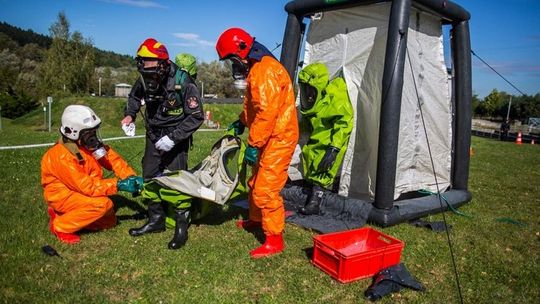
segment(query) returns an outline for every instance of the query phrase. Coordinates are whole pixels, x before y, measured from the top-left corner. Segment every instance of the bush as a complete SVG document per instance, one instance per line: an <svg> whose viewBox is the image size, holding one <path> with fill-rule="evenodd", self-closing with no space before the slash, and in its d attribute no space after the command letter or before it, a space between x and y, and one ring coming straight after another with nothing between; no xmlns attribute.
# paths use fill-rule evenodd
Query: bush
<svg viewBox="0 0 540 304"><path fill-rule="evenodd" d="M14 93L10 94L8 93L4 93L0 95L0 104L3 118L4 117L12 119L22 116L38 107L38 102L31 97L27 95L24 92L19 95Z"/></svg>

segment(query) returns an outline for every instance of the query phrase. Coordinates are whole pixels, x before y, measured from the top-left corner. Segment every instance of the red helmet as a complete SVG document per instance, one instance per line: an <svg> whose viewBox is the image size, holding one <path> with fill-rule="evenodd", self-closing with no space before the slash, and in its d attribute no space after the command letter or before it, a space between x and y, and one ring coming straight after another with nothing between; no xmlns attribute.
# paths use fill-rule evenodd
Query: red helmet
<svg viewBox="0 0 540 304"><path fill-rule="evenodd" d="M148 58L154 58L162 60L168 60L169 58L168 52L165 46L153 38L148 38L142 43L138 49L137 53L137 57Z"/></svg>
<svg viewBox="0 0 540 304"><path fill-rule="evenodd" d="M254 38L247 32L240 28L230 28L223 32L218 39L216 44L216 48L219 58L222 59L226 58L231 55L236 55L242 59L246 59L247 56L254 42Z"/></svg>

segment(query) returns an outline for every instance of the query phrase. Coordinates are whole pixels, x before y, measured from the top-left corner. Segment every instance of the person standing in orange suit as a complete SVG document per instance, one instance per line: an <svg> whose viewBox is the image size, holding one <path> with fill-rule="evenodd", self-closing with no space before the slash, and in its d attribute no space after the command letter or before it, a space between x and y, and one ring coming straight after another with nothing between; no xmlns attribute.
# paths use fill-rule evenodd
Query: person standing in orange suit
<svg viewBox="0 0 540 304"><path fill-rule="evenodd" d="M292 82L286 70L267 48L258 42L249 33L239 28L230 28L221 34L217 41L216 48L220 60L229 60L232 64L234 83L237 88L246 90L243 106L243 111L240 116L228 129L234 129L236 135L242 134L246 126L249 130L248 143L245 153L244 161L253 166L253 173L249 181L249 219L239 221L236 226L245 228L261 226L266 237L264 243L250 252L252 258L266 257L282 252L284 248L283 233L285 222L285 209L280 192L287 180L287 171L299 137L298 123Z"/></svg>
<svg viewBox="0 0 540 304"><path fill-rule="evenodd" d="M80 237L76 232L82 229L94 231L114 227L117 221L112 202L107 196L122 191L134 193L138 192L142 189L143 181L119 154L109 147L103 144L98 131L101 121L91 108L81 105L71 105L65 108L62 116L61 137L56 144L45 153L41 162L41 180L50 218L49 227L50 231L62 242L72 244L80 241ZM118 178L103 178L102 168L112 171Z"/></svg>

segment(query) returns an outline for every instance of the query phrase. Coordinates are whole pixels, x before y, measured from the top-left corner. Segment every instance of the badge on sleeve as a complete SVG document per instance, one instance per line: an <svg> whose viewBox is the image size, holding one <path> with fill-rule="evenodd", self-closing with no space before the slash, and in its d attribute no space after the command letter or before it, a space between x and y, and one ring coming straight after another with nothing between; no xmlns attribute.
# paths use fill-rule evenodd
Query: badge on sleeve
<svg viewBox="0 0 540 304"><path fill-rule="evenodd" d="M188 98L187 102L188 106L190 109L194 109L198 107L198 102L197 97L193 96L192 96Z"/></svg>

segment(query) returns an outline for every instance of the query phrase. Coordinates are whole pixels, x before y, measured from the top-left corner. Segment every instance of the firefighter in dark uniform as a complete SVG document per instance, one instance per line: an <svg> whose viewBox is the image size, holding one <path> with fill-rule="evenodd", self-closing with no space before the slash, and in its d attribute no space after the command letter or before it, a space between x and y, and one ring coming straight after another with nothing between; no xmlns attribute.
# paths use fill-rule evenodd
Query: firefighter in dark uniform
<svg viewBox="0 0 540 304"><path fill-rule="evenodd" d="M199 91L193 80L188 73L169 60L169 56L166 47L154 39L150 37L142 43L137 52L137 67L141 77L137 79L129 95L124 118L121 123L128 124L134 121L138 111L145 105L144 116L146 131L146 143L144 156L142 160L143 176L146 182L155 177L162 175L165 170L187 170L187 162L188 152L192 139L192 134L203 124L204 116ZM165 230L165 207L161 201L152 199L143 192L143 196L148 206L148 222L139 228L133 228L129 230L130 235L137 236L152 232L161 232ZM189 220L189 205L175 209L176 225L175 234L168 247L172 249L177 249L184 245L187 240L187 231Z"/></svg>

